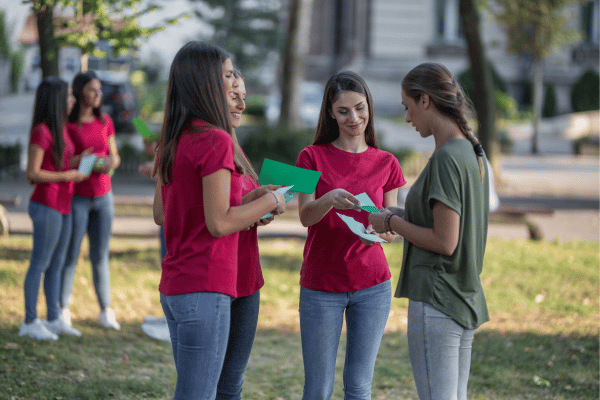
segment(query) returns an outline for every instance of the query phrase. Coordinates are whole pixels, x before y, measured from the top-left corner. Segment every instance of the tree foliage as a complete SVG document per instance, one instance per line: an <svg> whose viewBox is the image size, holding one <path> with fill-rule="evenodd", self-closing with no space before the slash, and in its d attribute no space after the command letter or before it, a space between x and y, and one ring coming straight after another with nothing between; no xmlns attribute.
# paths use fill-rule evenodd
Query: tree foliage
<svg viewBox="0 0 600 400"><path fill-rule="evenodd" d="M278 50L284 45L280 34L279 25L279 15L282 5L280 0L190 0L190 4L194 5L196 17L213 27L214 33L209 39L214 43L224 48L233 56L236 66L246 73L265 62L269 52Z"/></svg>

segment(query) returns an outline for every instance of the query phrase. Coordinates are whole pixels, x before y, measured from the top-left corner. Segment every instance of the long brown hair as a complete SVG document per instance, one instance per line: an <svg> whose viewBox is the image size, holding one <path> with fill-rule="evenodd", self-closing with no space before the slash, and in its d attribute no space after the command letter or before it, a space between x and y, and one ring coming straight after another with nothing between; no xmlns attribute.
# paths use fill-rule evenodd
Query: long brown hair
<svg viewBox="0 0 600 400"><path fill-rule="evenodd" d="M370 91L365 81L357 74L351 71L345 71L336 74L329 79L325 86L321 109L313 144L326 144L335 141L339 136L339 127L336 120L331 115L332 105L338 98L342 91L352 91L366 96L369 117L365 131L365 136L366 144L375 148L379 148L375 134L374 125L373 103Z"/></svg>
<svg viewBox="0 0 600 400"><path fill-rule="evenodd" d="M476 155L479 166L481 182L483 182L485 177L485 168L483 164L483 149L468 123L468 116L472 115L472 107L461 86L446 67L438 63L423 63L414 68L406 75L402 81L402 87L405 93L415 101L419 100L422 94L427 94L438 111L454 120L457 124L461 131L472 144Z"/></svg>
<svg viewBox="0 0 600 400"><path fill-rule="evenodd" d="M41 82L36 91L34 110L30 132L30 136L36 126L43 123L48 127L52 135L53 143L52 142L54 164L57 170L62 170L64 165L64 151L65 147L64 134L64 128L67 118L68 83L56 77L48 77Z"/></svg>
<svg viewBox="0 0 600 400"><path fill-rule="evenodd" d="M163 124L158 146L160 176L164 184L170 183L172 166L174 162L177 146L182 133L191 120L195 118L200 119L230 134L234 142L238 143L231 124L228 105L222 75L222 64L231 57L227 52L218 46L203 42L191 41L184 45L175 56L170 71ZM238 145L234 145L235 154L234 161L237 172L245 173L243 166L243 156Z"/></svg>

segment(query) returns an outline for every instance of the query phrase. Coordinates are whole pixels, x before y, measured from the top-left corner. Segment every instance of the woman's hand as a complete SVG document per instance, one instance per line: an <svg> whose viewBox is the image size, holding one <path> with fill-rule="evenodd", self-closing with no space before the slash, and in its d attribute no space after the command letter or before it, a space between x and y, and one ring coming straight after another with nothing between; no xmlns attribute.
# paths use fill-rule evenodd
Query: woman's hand
<svg viewBox="0 0 600 400"><path fill-rule="evenodd" d="M374 213L369 213L369 221L373 230L378 233L386 233L385 220L386 216L391 213L388 209L384 209L382 212Z"/></svg>
<svg viewBox="0 0 600 400"><path fill-rule="evenodd" d="M274 220L274 216L269 216L271 217L264 218L259 220L256 224L256 226L265 226L272 222Z"/></svg>
<svg viewBox="0 0 600 400"><path fill-rule="evenodd" d="M374 244L376 242L373 242L367 239L360 237L359 236L360 241L364 244L369 246ZM370 234L376 234L371 225L370 225L366 228L365 233Z"/></svg>
<svg viewBox="0 0 600 400"><path fill-rule="evenodd" d="M284 187L281 185L264 185L256 188L242 197L242 204L246 204L251 202L261 197L266 194L270 191L273 191L281 187Z"/></svg>
<svg viewBox="0 0 600 400"><path fill-rule="evenodd" d="M331 204L333 208L343 210L349 209L353 209L357 210L360 209L358 206L361 202L357 199L350 193L343 189L339 188L331 191L328 194L330 197Z"/></svg>
<svg viewBox="0 0 600 400"><path fill-rule="evenodd" d="M72 181L76 183L81 182L89 178L89 174L85 174L80 172L76 169L70 169L72 170L65 171L66 177L65 175L65 180L68 181Z"/></svg>
<svg viewBox="0 0 600 400"><path fill-rule="evenodd" d="M286 208L285 199L284 195L275 191L268 191L266 194L272 193L277 199L277 204L274 209L270 212L275 215L280 215L284 213Z"/></svg>

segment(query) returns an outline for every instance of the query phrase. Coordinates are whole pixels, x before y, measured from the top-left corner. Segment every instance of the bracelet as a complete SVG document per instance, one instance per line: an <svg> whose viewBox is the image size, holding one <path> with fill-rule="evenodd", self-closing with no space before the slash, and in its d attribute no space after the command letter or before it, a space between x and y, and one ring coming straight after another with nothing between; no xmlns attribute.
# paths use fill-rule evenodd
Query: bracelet
<svg viewBox="0 0 600 400"><path fill-rule="evenodd" d="M385 216L384 223L384 228L386 231L386 233L394 233L392 230L390 225L391 219L394 215L394 214L390 212Z"/></svg>
<svg viewBox="0 0 600 400"><path fill-rule="evenodd" d="M280 213L279 205L279 201L278 201L277 197L274 192L270 191L268 192L273 195L276 201L276 207L278 216Z"/></svg>

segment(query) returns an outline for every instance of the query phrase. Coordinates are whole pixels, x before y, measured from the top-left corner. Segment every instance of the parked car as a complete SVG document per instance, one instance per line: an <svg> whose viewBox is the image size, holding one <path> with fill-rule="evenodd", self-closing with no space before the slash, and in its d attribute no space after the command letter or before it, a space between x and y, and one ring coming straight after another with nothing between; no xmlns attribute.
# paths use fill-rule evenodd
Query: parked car
<svg viewBox="0 0 600 400"><path fill-rule="evenodd" d="M116 132L132 133L136 131L133 124L133 120L136 116L136 105L133 91L130 85L128 74L124 72L106 71L95 71L100 79L102 86L103 97L102 104L102 111L112 117L114 123Z"/></svg>
<svg viewBox="0 0 600 400"><path fill-rule="evenodd" d="M302 98L302 102L300 110L303 126L307 128L316 128L320 112L323 94L324 86L317 82L305 81L301 83ZM279 119L281 103L281 96L280 91L267 96L265 114L267 121L271 126L277 123Z"/></svg>

